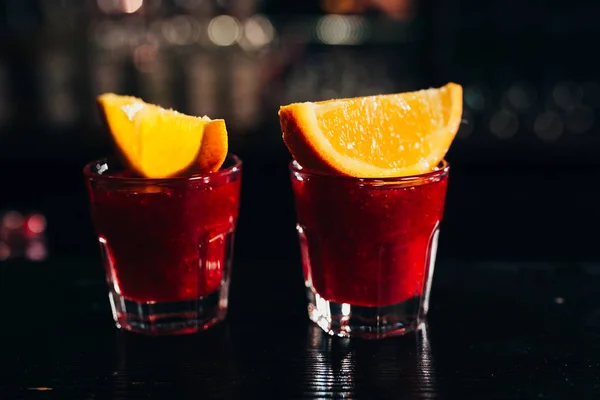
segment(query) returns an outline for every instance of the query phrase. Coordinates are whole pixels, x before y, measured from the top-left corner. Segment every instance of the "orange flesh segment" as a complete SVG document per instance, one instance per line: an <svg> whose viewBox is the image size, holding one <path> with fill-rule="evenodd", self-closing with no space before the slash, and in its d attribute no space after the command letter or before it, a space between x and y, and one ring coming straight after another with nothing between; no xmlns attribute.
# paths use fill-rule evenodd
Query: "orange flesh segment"
<svg viewBox="0 0 600 400"><path fill-rule="evenodd" d="M450 82L441 88L394 94L315 102L296 103L281 107L279 113L284 140L296 161L306 168L362 178L380 178L405 176L425 173L434 169L445 156L458 130L462 117L462 86Z"/></svg>
<svg viewBox="0 0 600 400"><path fill-rule="evenodd" d="M226 126L223 120L212 120L207 117L200 118L186 115L172 110L167 110L134 97L117 95L109 93L98 96L98 102L103 113L114 142L129 168L142 176L149 178L165 178L181 174L192 169L199 172L210 172L218 170L224 162L228 150Z"/></svg>

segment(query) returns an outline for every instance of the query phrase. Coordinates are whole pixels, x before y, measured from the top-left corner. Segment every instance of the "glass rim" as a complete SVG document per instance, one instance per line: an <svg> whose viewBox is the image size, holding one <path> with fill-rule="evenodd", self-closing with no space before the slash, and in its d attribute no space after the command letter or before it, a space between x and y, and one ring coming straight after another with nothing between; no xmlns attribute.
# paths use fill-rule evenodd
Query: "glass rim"
<svg viewBox="0 0 600 400"><path fill-rule="evenodd" d="M187 176L176 176L164 178L129 177L116 176L112 175L102 175L92 170L94 166L106 162L119 159L115 156L108 156L97 159L86 164L83 169L84 176L88 179L95 179L105 181L128 183L154 183L177 182L187 182L201 180L209 180L221 178L229 176L239 172L242 168L242 161L235 153L227 153L224 164L228 160L232 161L233 165L221 170L215 172L205 173L198 173Z"/></svg>
<svg viewBox="0 0 600 400"><path fill-rule="evenodd" d="M443 159L434 170L420 174L404 176L378 178L374 177L362 178L344 175L335 175L309 169L303 167L295 160L290 161L289 166L290 171L295 174L302 174L308 176L316 176L330 179L367 184L409 184L413 182L431 181L444 176L447 175L450 169L450 163Z"/></svg>

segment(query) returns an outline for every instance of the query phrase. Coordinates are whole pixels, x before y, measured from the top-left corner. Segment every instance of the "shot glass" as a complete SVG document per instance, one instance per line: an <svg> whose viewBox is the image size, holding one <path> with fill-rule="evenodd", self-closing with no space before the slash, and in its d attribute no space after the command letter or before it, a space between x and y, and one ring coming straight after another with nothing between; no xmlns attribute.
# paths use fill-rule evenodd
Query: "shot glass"
<svg viewBox="0 0 600 400"><path fill-rule="evenodd" d="M227 311L233 241L239 206L242 165L237 156L229 154L221 170L210 174L160 179L133 178L116 159L102 159L89 164L84 168L91 204L91 213L101 250L114 320L118 328L151 335L191 333L207 329L225 318Z"/></svg>
<svg viewBox="0 0 600 400"><path fill-rule="evenodd" d="M434 171L416 176L380 179L365 179L328 175L304 169L294 160L290 165L292 186L294 194L305 284L307 289L309 318L331 335L376 338L400 335L416 330L427 314L439 234L439 226L443 215L449 168L444 160Z"/></svg>

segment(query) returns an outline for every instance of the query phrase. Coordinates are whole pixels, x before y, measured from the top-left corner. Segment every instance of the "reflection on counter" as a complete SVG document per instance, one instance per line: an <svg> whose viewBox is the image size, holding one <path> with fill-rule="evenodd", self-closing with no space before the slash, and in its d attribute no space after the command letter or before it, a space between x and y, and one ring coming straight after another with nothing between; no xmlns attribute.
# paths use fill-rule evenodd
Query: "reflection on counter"
<svg viewBox="0 0 600 400"><path fill-rule="evenodd" d="M422 399L435 394L438 390L436 379L436 369L430 344L427 324L422 324L418 332L381 341L360 340L332 337L324 333L318 326L310 324L308 335L306 374L312 376L310 391L303 394L321 398L348 398L355 392L371 393L373 398L393 398ZM400 377L397 371L401 371Z"/></svg>

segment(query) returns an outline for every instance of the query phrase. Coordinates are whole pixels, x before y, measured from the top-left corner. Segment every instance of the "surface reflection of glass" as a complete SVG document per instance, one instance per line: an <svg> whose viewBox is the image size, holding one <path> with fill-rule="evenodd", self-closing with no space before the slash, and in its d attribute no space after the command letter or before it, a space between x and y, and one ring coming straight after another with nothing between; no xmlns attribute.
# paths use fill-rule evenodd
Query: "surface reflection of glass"
<svg viewBox="0 0 600 400"><path fill-rule="evenodd" d="M310 354L309 361L307 365L308 375L313 377L309 385L310 393L317 399L344 398L350 398L354 391L354 383L355 367L354 352L350 345L350 339L339 339L335 340L331 337L325 334L316 326L311 324L309 328L308 341L308 350Z"/></svg>
<svg viewBox="0 0 600 400"><path fill-rule="evenodd" d="M419 330L403 337L376 342L334 338L326 334L315 325L310 325L308 334L306 375L312 377L305 394L318 399L339 398L343 399L356 398L395 398L418 399L435 397L437 389L435 366L426 325L422 324Z"/></svg>
<svg viewBox="0 0 600 400"><path fill-rule="evenodd" d="M427 325L423 324L418 334L419 335L417 340L418 346L417 354L418 358L418 371L420 372L421 380L421 386L422 390L426 390L431 393L433 393L437 391L435 376L435 367L427 330Z"/></svg>
<svg viewBox="0 0 600 400"><path fill-rule="evenodd" d="M110 398L123 398L127 397L168 399L175 398L188 398L201 399L205 396L212 398L241 398L235 385L229 383L240 380L230 332L227 324L222 324L198 335L170 336L156 338L132 335L122 331L116 334L114 367L108 379L109 383Z"/></svg>

